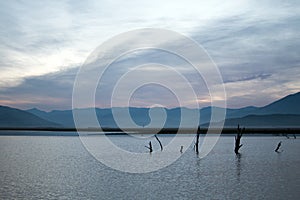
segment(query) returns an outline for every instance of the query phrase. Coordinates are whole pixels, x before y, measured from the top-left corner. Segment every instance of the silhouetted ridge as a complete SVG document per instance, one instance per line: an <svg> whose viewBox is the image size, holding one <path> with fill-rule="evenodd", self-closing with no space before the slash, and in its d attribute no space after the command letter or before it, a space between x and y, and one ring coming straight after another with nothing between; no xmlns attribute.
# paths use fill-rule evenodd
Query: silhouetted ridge
<svg viewBox="0 0 300 200"><path fill-rule="evenodd" d="M0 127L57 127L61 126L60 124L48 121L37 116L31 113L21 110L4 106L0 106Z"/></svg>

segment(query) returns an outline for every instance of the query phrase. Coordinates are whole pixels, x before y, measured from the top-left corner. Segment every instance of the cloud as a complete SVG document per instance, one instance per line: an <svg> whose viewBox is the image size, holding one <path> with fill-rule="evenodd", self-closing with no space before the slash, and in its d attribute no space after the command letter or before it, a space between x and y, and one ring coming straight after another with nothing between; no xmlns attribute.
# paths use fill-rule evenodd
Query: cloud
<svg viewBox="0 0 300 200"><path fill-rule="evenodd" d="M145 27L166 28L182 33L189 36L203 46L220 69L227 90L228 102L231 107L236 107L248 105L262 105L299 89L300 40L299 34L300 30L299 1L278 2L268 0L262 1L228 1L220 3L220 1L190 1L186 2L178 1L153 1L149 2L133 1L128 2L120 1L66 1L56 1L38 2L30 1L0 1L0 10L0 104L12 105L23 108L38 107L45 109L70 108L73 83L78 68L98 45L112 36L132 29ZM161 52L151 51L146 51L123 57L115 63L115 67L108 71L109 76L103 79L105 87L102 96L107 98L98 105L107 106L113 86L121 75L136 65L154 62L174 66L191 81L203 106L210 102L204 81L191 70L189 66L178 58ZM153 87L148 87L135 96L140 105L145 105L149 102L161 101L158 97L165 97L164 90ZM185 48L184 44L180 44L180 48ZM172 82L172 75L167 79ZM140 75L146 74L145 69ZM192 105L191 101L185 104ZM182 86L177 82L177 87Z"/></svg>
<svg viewBox="0 0 300 200"><path fill-rule="evenodd" d="M293 93L299 92L300 84L300 74L300 67L290 68L277 70L274 74L262 79L260 78L252 79L236 82L229 82L225 84L226 89L227 93L228 102L228 106L233 108L242 107L246 105L259 106L263 106L283 97Z"/></svg>
<svg viewBox="0 0 300 200"><path fill-rule="evenodd" d="M0 42L1 72L0 79L8 84L1 83L0 87L10 87L21 83L23 79L30 76L41 75L80 65L94 48L101 43L112 36L122 32L137 28L146 27L152 27L167 28L185 33L187 33L195 28L199 22L221 17L230 13L238 13L234 9L242 4L234 1L220 4L216 0L209 3L200 3L197 1L190 1L189 4L181 1L153 1L149 2L133 1L128 2L120 1L85 1L84 3L78 0L74 1L54 1L38 2L29 0L27 1L0 1L0 26L1 30L0 37Z"/></svg>
<svg viewBox="0 0 300 200"><path fill-rule="evenodd" d="M62 109L70 109L72 105L72 92L74 80L77 72L78 68L70 69L54 73L43 75L41 76L29 77L23 80L22 84L19 84L18 86L7 88L1 91L0 96L0 105L6 105L14 107L25 109L29 109L35 107L45 110Z"/></svg>
<svg viewBox="0 0 300 200"><path fill-rule="evenodd" d="M261 80L266 79L272 75L270 74L255 74L257 75L252 75L236 79L234 77L231 79L224 80L225 85L227 83L234 82L247 81L256 79L260 79Z"/></svg>

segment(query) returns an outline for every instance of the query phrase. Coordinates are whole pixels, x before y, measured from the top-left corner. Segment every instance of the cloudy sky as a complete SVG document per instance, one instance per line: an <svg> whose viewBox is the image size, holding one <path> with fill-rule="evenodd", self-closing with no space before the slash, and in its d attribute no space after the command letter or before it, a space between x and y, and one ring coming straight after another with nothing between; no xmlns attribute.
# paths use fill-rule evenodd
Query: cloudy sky
<svg viewBox="0 0 300 200"><path fill-rule="evenodd" d="M70 109L72 105L72 97L73 85L79 67L83 65L90 54L101 44L115 35L138 28L159 28L173 30L193 39L205 49L220 71L226 91L228 107L262 106L282 97L300 91L300 1L285 1L268 0L230 1L130 1L81 1L77 0L71 1L50 1L13 0L0 2L0 104L25 109L36 107L44 110L61 109ZM146 63L158 63L185 68L181 60L164 52L145 51L141 53L137 53L119 60L116 65L121 66L122 70L107 72L109 77L103 80L109 87L102 88L96 95L96 105L100 107L109 107L111 91L118 78L126 71L130 70L136 65ZM152 85L146 85L137 90L132 96L131 106L150 106L154 104L159 104L169 107L177 107L178 103L174 95L168 89ZM210 98L203 80L188 70L181 69L196 90L197 101L192 101L181 102L182 106L193 107L196 102L202 107L209 105ZM149 67L141 70L141 76L150 73L156 74L155 70ZM174 82L171 74L160 77ZM180 82L176 82L173 87L184 89ZM116 106L126 106L121 98Z"/></svg>

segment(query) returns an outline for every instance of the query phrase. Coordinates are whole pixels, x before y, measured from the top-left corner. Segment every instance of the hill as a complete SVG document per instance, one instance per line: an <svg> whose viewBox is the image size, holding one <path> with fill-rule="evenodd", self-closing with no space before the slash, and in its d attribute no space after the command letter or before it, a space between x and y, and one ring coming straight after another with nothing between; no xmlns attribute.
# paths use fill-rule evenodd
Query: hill
<svg viewBox="0 0 300 200"><path fill-rule="evenodd" d="M259 115L278 114L300 114L300 92L297 93L293 94L292 94L278 100L270 104L260 108L251 113L254 114Z"/></svg>
<svg viewBox="0 0 300 200"><path fill-rule="evenodd" d="M250 126L261 126L264 121L266 126L286 126L295 125L300 126L300 123L297 115L300 115L300 106L298 105L300 101L300 92L292 94L282 98L272 103L262 107L256 107L250 106L236 109L213 107L218 112L222 112L226 111L226 119L225 126L235 126L239 123L244 123ZM210 122L218 122L222 120L221 118L211 121L211 118L212 107L206 107L199 110L184 108L179 108L165 109L167 116L166 122L164 126L166 128L178 127L180 123L181 111L188 112L200 112L200 119L191 119L193 122L198 120L200 124L204 125ZM27 110L27 111L43 119L56 123L61 124L65 127L74 127L74 124L72 110L61 110L63 111L55 110L50 112L46 112L35 109ZM133 121L140 126L146 126L150 123L149 108L140 108L130 107L129 110ZM117 126L112 113L112 109L108 108L100 109L96 107L96 114L102 127L107 127L116 128ZM122 119L123 113L125 108L114 108L115 114ZM83 109L76 109L76 112L80 112L83 114L91 108L87 108ZM89 120L87 117L86 122L86 127L89 127ZM249 123L246 123L248 119Z"/></svg>
<svg viewBox="0 0 300 200"><path fill-rule="evenodd" d="M49 121L41 118L35 115L22 110L17 109L8 107L6 106L0 106L0 127L58 127L61 125L60 124L52 122Z"/></svg>
<svg viewBox="0 0 300 200"><path fill-rule="evenodd" d="M232 127L236 127L238 124L245 127L255 127L260 128L258 127L273 128L284 127L288 128L292 128L299 127L300 125L300 115L286 114L274 114L270 115L250 115L240 118L236 118L226 119L224 125L224 127L228 127L228 128ZM203 127L208 127L209 123L205 123L207 124L202 124Z"/></svg>

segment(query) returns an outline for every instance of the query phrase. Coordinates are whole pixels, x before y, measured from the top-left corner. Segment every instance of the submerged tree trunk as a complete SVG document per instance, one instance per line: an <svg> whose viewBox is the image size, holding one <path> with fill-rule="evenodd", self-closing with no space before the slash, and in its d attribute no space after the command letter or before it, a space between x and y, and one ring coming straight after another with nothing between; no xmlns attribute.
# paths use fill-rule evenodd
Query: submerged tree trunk
<svg viewBox="0 0 300 200"><path fill-rule="evenodd" d="M157 140L159 143L161 150L162 151L163 151L163 147L161 142L158 138L157 135L154 135Z"/></svg>
<svg viewBox="0 0 300 200"><path fill-rule="evenodd" d="M200 131L200 127L198 127L196 138L195 149L196 153L199 154L199 143Z"/></svg>
<svg viewBox="0 0 300 200"><path fill-rule="evenodd" d="M180 151L180 153L183 153L183 146L181 146Z"/></svg>
<svg viewBox="0 0 300 200"><path fill-rule="evenodd" d="M279 153L279 149L281 145L282 142L280 141L277 146L275 150L275 152Z"/></svg>
<svg viewBox="0 0 300 200"><path fill-rule="evenodd" d="M245 128L241 129L239 126L239 124L237 130L237 135L235 137L235 146L234 150L235 154L239 155L237 154L239 154L239 150L243 145L244 144L240 144L241 138L245 130Z"/></svg>
<svg viewBox="0 0 300 200"><path fill-rule="evenodd" d="M287 133L285 135L288 140L290 138Z"/></svg>
<svg viewBox="0 0 300 200"><path fill-rule="evenodd" d="M150 153L154 152L153 151L151 141L149 143L149 147L147 146L144 146L149 149Z"/></svg>

